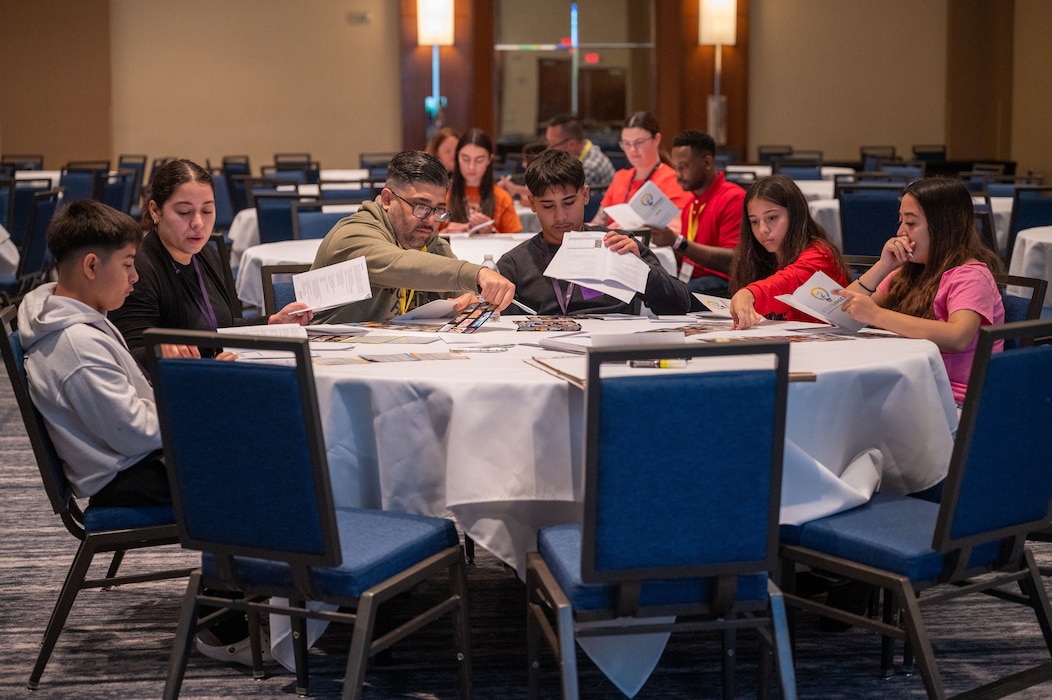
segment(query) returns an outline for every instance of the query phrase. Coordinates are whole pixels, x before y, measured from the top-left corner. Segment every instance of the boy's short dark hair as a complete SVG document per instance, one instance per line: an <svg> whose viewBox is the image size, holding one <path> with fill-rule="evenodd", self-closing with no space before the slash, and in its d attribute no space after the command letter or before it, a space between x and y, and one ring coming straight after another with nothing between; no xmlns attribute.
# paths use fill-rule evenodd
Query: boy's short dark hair
<svg viewBox="0 0 1052 700"><path fill-rule="evenodd" d="M143 232L139 224L129 216L95 200L79 200L62 207L53 217L46 234L47 246L58 265L73 259L81 252L95 252L100 255L108 255L130 244L137 246L142 242Z"/></svg>
<svg viewBox="0 0 1052 700"><path fill-rule="evenodd" d="M585 176L583 167L579 159L564 151L548 149L531 159L527 167L524 180L527 187L532 195L536 197L554 187L572 187L575 191L579 191L585 186Z"/></svg>

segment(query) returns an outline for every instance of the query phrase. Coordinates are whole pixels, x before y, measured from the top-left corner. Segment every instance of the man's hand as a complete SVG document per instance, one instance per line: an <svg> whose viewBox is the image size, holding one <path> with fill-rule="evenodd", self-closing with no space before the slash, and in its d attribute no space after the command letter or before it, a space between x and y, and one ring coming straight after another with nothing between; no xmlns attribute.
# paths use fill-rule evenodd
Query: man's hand
<svg viewBox="0 0 1052 700"><path fill-rule="evenodd" d="M489 303L496 305L499 312L510 305L515 293L515 285L509 280L498 273L488 268L481 268L475 280L479 288L479 294Z"/></svg>
<svg viewBox="0 0 1052 700"><path fill-rule="evenodd" d="M648 226L651 232L651 246L671 246L678 235L668 227L662 227Z"/></svg>
<svg viewBox="0 0 1052 700"><path fill-rule="evenodd" d="M634 238L623 234L617 233L611 231L606 233L604 237L604 245L612 251L621 254L631 253L639 258L639 252L638 245Z"/></svg>

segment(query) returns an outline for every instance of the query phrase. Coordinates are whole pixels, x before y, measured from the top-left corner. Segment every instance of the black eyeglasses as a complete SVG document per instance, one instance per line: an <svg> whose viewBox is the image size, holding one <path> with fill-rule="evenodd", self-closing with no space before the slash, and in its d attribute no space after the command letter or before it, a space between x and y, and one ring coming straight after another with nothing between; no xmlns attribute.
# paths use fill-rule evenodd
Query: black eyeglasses
<svg viewBox="0 0 1052 700"><path fill-rule="evenodd" d="M443 207L436 207L420 204L416 204L406 199L393 190L388 189L394 196L412 207L412 214L419 219L424 220L433 215L436 222L441 223L447 221L450 216L449 210Z"/></svg>

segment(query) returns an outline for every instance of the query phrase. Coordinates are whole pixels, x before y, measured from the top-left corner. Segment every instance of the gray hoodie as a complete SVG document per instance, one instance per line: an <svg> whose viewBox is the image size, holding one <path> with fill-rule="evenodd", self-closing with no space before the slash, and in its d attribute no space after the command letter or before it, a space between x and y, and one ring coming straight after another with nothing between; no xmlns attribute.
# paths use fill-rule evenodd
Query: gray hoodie
<svg viewBox="0 0 1052 700"><path fill-rule="evenodd" d="M56 284L50 283L37 288L25 296L18 310L18 327L25 352L29 389L33 402L42 415L75 494L79 497L92 496L112 480L117 472L137 463L162 445L152 388L127 349L122 336L105 315L85 304L69 297L54 295Z"/></svg>

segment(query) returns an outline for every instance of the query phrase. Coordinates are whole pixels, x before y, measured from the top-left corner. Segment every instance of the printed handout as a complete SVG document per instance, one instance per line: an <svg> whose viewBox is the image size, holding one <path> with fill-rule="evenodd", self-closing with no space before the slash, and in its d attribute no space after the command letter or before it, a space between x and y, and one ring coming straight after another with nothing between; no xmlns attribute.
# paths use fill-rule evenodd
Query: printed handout
<svg viewBox="0 0 1052 700"><path fill-rule="evenodd" d="M624 229L644 228L648 225L658 227L665 227L674 219L680 215L680 210L662 191L654 182L647 181L628 202L609 206L603 210Z"/></svg>
<svg viewBox="0 0 1052 700"><path fill-rule="evenodd" d="M638 257L631 254L620 254L612 251L603 244L604 232L566 232L561 246L544 272L545 276L567 281L610 295L626 303L630 303L636 292L645 291L649 266Z"/></svg>
<svg viewBox="0 0 1052 700"><path fill-rule="evenodd" d="M365 258L359 257L347 261L294 275L292 277L296 300L304 303L313 311L320 311L371 298L371 292Z"/></svg>
<svg viewBox="0 0 1052 700"><path fill-rule="evenodd" d="M808 315L848 331L858 332L865 324L855 320L840 308L848 298L836 295L832 292L844 288L821 271L817 271L802 285L790 295L777 295L776 299Z"/></svg>

